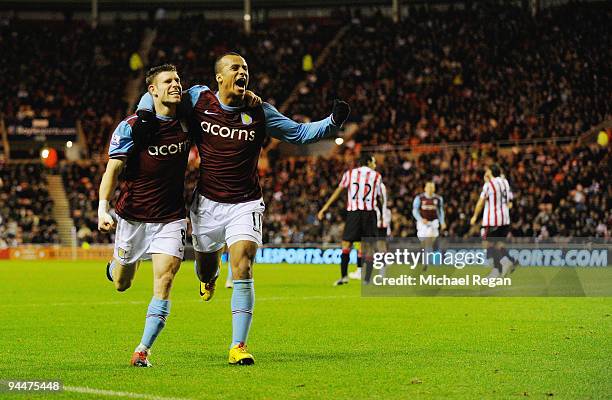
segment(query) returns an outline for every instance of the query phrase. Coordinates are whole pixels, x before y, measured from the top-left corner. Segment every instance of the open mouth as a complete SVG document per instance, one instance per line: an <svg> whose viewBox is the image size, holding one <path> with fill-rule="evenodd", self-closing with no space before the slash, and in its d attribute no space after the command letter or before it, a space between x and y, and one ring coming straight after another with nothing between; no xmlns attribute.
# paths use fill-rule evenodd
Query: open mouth
<svg viewBox="0 0 612 400"><path fill-rule="evenodd" d="M169 95L173 96L176 95L180 96L180 91L171 91L170 90Z"/></svg>
<svg viewBox="0 0 612 400"><path fill-rule="evenodd" d="M238 87L244 90L245 88L246 90L246 86L247 80L244 78L238 78L235 83L237 87Z"/></svg>

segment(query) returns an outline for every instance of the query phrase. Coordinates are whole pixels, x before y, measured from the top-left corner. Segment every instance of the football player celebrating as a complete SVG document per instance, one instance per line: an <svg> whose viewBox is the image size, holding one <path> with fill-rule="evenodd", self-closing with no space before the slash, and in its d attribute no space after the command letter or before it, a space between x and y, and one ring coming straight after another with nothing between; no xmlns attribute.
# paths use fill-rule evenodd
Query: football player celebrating
<svg viewBox="0 0 612 400"><path fill-rule="evenodd" d="M125 291L130 287L140 260L152 258L154 277L154 293L148 308L143 336L132 357L131 365L141 367L150 367L148 355L155 340L164 327L170 311L170 289L183 257L186 235L185 203L183 195L185 174L191 142L190 134L186 120L177 118L177 107L181 100L182 87L175 66L167 64L150 69L145 77L156 113L143 118L139 115L130 116L120 123L113 133L109 149L109 160L100 185L99 194L98 229L106 233L115 227L115 222L109 213L109 202L123 170L123 177L116 206L117 221L113 260L107 264L106 277L113 282L118 291ZM256 103L260 100L249 91L248 98Z"/></svg>
<svg viewBox="0 0 612 400"><path fill-rule="evenodd" d="M191 87L185 95L192 110L191 120L201 161L197 193L191 207L190 214L193 230L192 238L196 254L195 269L200 282L200 294L203 300L209 301L214 293L223 248L227 243L233 278L233 290L231 304L233 333L229 354L229 364L249 365L254 363L254 359L247 349L246 344L252 318L254 302L253 264L257 249L262 243L263 214L265 209L257 168L259 155L267 135L289 143L302 144L314 142L338 131L350 112L349 104L336 100L331 115L322 120L309 123L298 123L283 115L267 102L255 107L246 107L244 100L249 81L248 63L238 53L227 53L217 59L214 68L218 89L217 93L202 85ZM138 110L151 110L153 103L150 93L146 93L139 103Z"/></svg>
<svg viewBox="0 0 612 400"><path fill-rule="evenodd" d="M170 311L169 295L173 280L179 269L185 245L186 225L183 191L184 187L184 177L190 146L190 139L187 125L176 118L176 110L181 98L181 85L176 69L173 65L168 64L150 69L146 76L146 83L155 105L157 125L155 135L146 146L136 142L133 132L138 130L141 122L137 116L131 116L122 121L113 133L109 149L109 160L100 185L99 194L98 229L106 233L115 227L115 222L109 213L109 202L118 182L119 173L124 172L116 205L117 222L113 260L107 264L107 278L113 282L118 291L129 289L140 260L153 258L154 292L147 311L143 336L131 359L131 366L150 367L148 355L155 340L165 325Z"/></svg>

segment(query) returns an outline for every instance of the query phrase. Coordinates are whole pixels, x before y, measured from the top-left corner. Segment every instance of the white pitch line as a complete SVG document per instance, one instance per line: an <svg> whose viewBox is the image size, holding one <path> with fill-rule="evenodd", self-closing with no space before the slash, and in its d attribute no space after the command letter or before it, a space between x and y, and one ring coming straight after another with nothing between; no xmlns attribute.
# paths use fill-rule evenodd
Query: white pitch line
<svg viewBox="0 0 612 400"><path fill-rule="evenodd" d="M101 389L97 389L86 387L63 386L64 391L105 396L110 396L128 398L138 399L153 400L193 400L186 398L170 397L166 397L154 395L119 391L105 390Z"/></svg>
<svg viewBox="0 0 612 400"><path fill-rule="evenodd" d="M69 302L47 303L36 303L14 304L0 304L0 309L5 308L34 307L51 307L74 306L87 306L110 305L124 305L128 304L135 305L149 304L147 301L108 301L106 302ZM255 302L264 301L302 300L319 300L334 299L357 298L360 296L353 296L344 295L340 296L308 296L296 297L292 296L262 297L256 297ZM198 299L199 300L180 301L182 300L174 301L172 303L196 303L202 301Z"/></svg>

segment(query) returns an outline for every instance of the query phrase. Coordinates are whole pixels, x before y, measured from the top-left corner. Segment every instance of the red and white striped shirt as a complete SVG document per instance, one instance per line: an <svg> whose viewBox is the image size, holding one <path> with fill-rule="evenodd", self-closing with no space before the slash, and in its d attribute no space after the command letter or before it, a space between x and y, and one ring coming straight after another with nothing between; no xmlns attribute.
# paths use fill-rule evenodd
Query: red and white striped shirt
<svg viewBox="0 0 612 400"><path fill-rule="evenodd" d="M502 226L510 224L510 219L508 203L513 199L513 194L506 178L502 177L494 177L484 184L480 197L486 200L483 215L482 226Z"/></svg>
<svg viewBox="0 0 612 400"><path fill-rule="evenodd" d="M347 189L347 211L367 210L368 211L375 210L376 204L376 198L381 195L381 185L382 181L380 173L366 166L363 166L346 171L343 175L339 186Z"/></svg>

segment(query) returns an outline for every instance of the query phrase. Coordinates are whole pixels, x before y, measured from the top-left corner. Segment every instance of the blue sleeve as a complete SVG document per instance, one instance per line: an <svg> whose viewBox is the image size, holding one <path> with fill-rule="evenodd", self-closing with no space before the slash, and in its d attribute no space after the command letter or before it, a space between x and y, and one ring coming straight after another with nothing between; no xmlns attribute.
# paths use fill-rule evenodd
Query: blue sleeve
<svg viewBox="0 0 612 400"><path fill-rule="evenodd" d="M417 221L420 221L422 218L420 214L420 207L421 205L420 196L416 196L413 202L413 208L412 213L414 217Z"/></svg>
<svg viewBox="0 0 612 400"><path fill-rule="evenodd" d="M210 90L207 86L203 85L195 85L188 89L189 90L183 92L183 95L188 94L190 98L191 106L194 107L200 96L202 92Z"/></svg>
<svg viewBox="0 0 612 400"><path fill-rule="evenodd" d="M131 127L127 121L122 121L117 127L113 133L111 137L111 141L109 147L109 158L117 158L126 157L132 149L134 144L131 135Z"/></svg>
<svg viewBox="0 0 612 400"><path fill-rule="evenodd" d="M153 111L154 109L154 105L152 96L148 92L144 92L146 93L141 97L137 107L137 110L144 110Z"/></svg>
<svg viewBox="0 0 612 400"><path fill-rule="evenodd" d="M190 99L191 106L194 107L201 93L205 91L210 90L207 86L203 85L194 85L189 90L183 91L183 95L188 95ZM144 110L153 111L154 107L153 99L150 93L146 92L141 98L136 109L140 110Z"/></svg>
<svg viewBox="0 0 612 400"><path fill-rule="evenodd" d="M276 108L265 101L262 105L264 111L266 123L266 130L267 134L282 141L297 144L305 144L318 141L329 134L338 132L339 127L333 124L330 116L322 120L309 123L298 123L281 114Z"/></svg>
<svg viewBox="0 0 612 400"><path fill-rule="evenodd" d="M440 223L440 225L444 224L445 220L444 206L443 202L443 198L440 196L439 198L437 214L438 214L438 218Z"/></svg>

